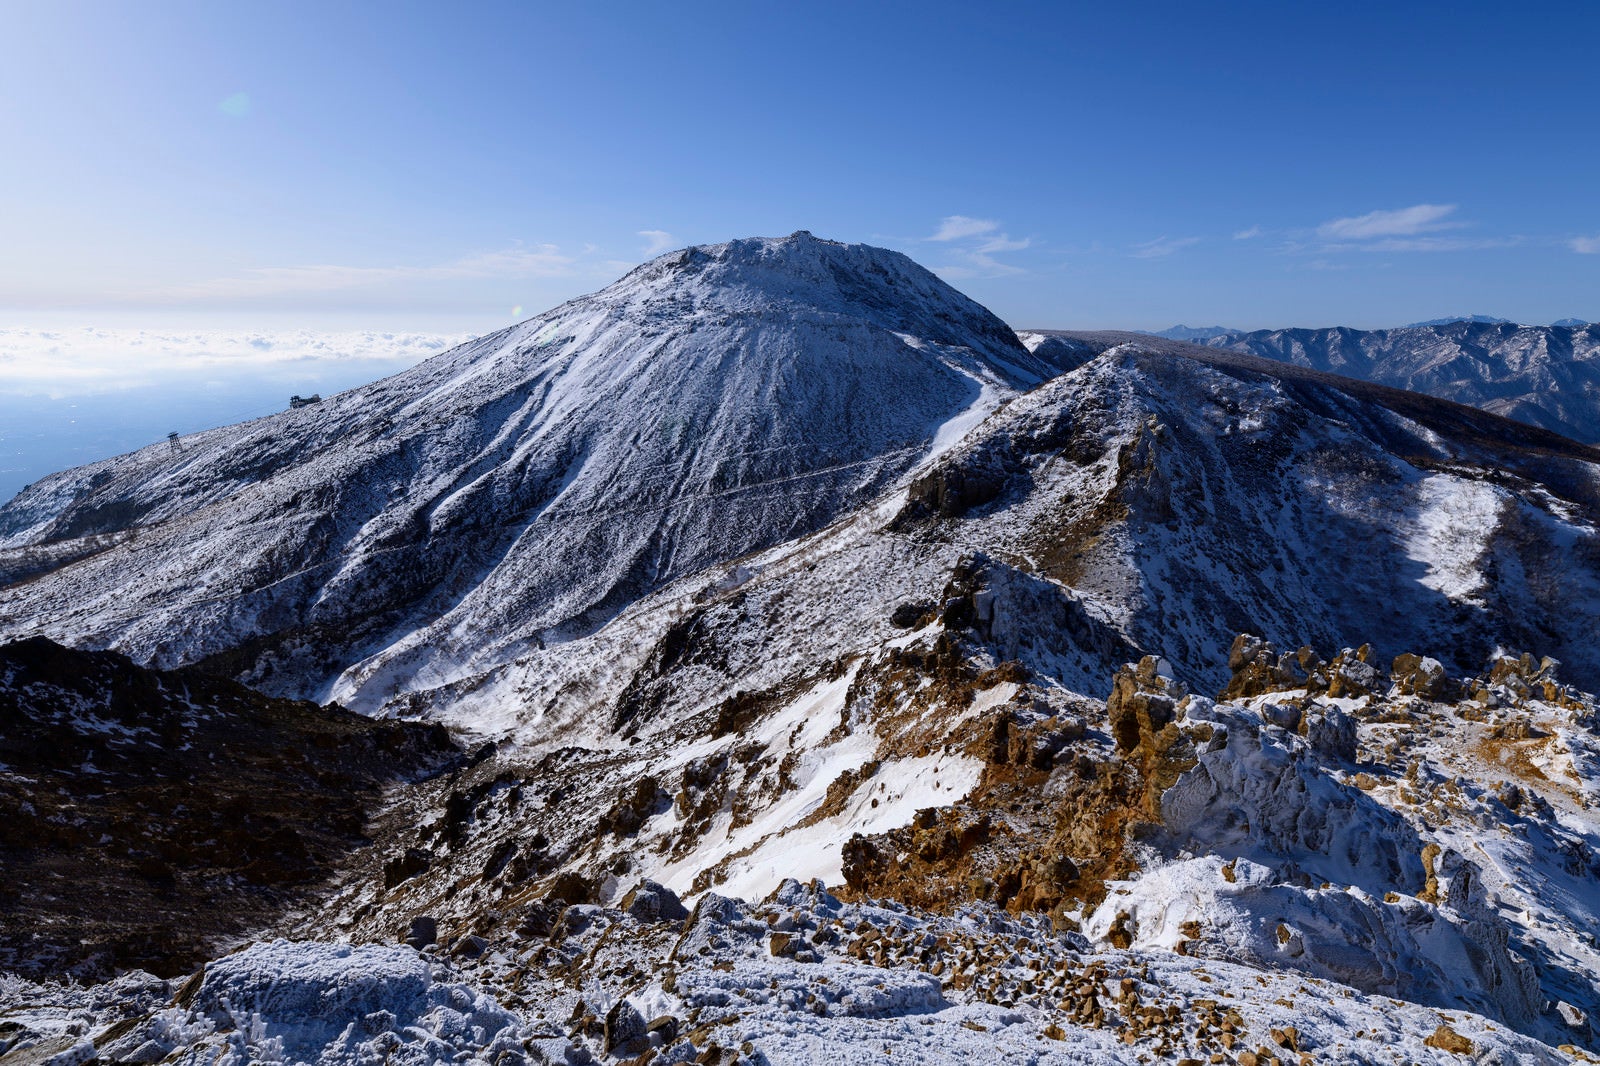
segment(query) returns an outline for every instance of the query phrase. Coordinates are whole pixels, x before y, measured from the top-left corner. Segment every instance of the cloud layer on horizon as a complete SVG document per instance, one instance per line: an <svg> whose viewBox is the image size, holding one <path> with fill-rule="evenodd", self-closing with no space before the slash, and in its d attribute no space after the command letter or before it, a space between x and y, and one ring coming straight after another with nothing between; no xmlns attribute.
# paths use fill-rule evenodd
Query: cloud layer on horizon
<svg viewBox="0 0 1600 1066"><path fill-rule="evenodd" d="M174 374L203 375L207 373L304 369L317 365L371 364L373 376L389 373L446 350L470 338L467 334L434 334L419 332L282 330L265 331L113 329L84 327L54 329L0 328L0 393L58 395L114 390L151 384Z"/></svg>

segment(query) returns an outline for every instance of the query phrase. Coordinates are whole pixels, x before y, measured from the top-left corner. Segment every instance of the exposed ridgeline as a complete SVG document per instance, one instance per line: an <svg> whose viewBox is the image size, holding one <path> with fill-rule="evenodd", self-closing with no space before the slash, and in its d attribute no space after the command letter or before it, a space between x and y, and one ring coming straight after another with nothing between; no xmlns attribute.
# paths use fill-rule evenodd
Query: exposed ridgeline
<svg viewBox="0 0 1600 1066"><path fill-rule="evenodd" d="M1266 330L1202 339L1198 343L1247 353L1450 399L1561 433L1587 443L1600 443L1600 323L1578 326L1525 326L1502 322L1456 321L1441 324L1367 331L1346 328Z"/></svg>
<svg viewBox="0 0 1600 1066"><path fill-rule="evenodd" d="M416 684L440 684L534 646L593 631L639 595L699 569L819 528L879 493L1005 398L1057 371L1025 350L998 319L899 253L817 239L804 232L782 239L752 239L670 253L643 265L607 289L443 354L399 375L282 414L185 438L45 478L0 510L0 633L49 636L73 645L115 648L156 666L201 663L276 693L335 697L368 709Z"/></svg>
<svg viewBox="0 0 1600 1066"><path fill-rule="evenodd" d="M1430 646L1454 669L1468 669L1500 646L1548 647L1585 687L1600 683L1600 658L1588 633L1600 622L1600 450L1465 406L1242 354L1185 346L1155 352L1141 342L1113 349L1014 402L934 466L912 495L970 548L1070 587L1135 646L1165 652L1186 679L1212 685L1223 632L1264 628L1299 643L1339 647L1366 633L1382 648Z"/></svg>
<svg viewBox="0 0 1600 1066"><path fill-rule="evenodd" d="M1248 354L1301 367L1452 400L1559 433L1584 443L1600 443L1600 323L1569 326L1521 326L1507 322L1461 321L1368 331L1346 328L1264 330L1209 336L1182 337L1114 331L1026 331L1020 336L1040 356L1086 349L1094 353L1122 343L1134 343L1170 352L1192 354L1197 346Z"/></svg>

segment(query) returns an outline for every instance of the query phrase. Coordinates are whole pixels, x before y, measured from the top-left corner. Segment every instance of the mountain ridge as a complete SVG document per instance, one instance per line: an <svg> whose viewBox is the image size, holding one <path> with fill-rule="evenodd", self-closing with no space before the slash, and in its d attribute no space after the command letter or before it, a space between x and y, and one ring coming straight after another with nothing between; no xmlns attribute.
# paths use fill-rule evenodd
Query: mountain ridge
<svg viewBox="0 0 1600 1066"><path fill-rule="evenodd" d="M1216 338L1207 345L1253 354L1463 402L1590 443L1600 442L1600 326L1558 327L1455 321L1443 325L1367 331L1344 328L1267 330Z"/></svg>
<svg viewBox="0 0 1600 1066"><path fill-rule="evenodd" d="M201 434L43 479L0 510L0 568L25 577L0 590L0 632L46 632L72 643L116 647L159 666L201 662L280 693L375 704L409 683L594 628L644 591L685 573L817 527L878 492L1001 400L1051 374L998 319L898 253L819 240L804 233L671 252L633 270L609 288L443 354L395 376L276 416Z"/></svg>

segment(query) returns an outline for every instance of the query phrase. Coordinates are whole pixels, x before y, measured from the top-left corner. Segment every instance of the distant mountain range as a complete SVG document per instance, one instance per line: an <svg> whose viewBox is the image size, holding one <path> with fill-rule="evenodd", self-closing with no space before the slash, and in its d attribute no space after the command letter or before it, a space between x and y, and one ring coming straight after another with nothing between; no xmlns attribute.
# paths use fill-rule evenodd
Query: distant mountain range
<svg viewBox="0 0 1600 1066"><path fill-rule="evenodd" d="M1496 317L1476 314L1462 316L1450 317L1410 323L1405 328L1417 328L1449 325L1459 322L1490 325L1507 324L1516 324L1512 320Z"/></svg>
<svg viewBox="0 0 1600 1066"><path fill-rule="evenodd" d="M1196 342L1204 342L1213 338L1243 332L1237 329L1219 326L1205 327L1190 327L1180 324L1164 330L1152 332L1150 335L1177 340Z"/></svg>
<svg viewBox="0 0 1600 1066"><path fill-rule="evenodd" d="M1360 330L1345 328L1264 330L1212 338L1206 344L1466 403L1588 443L1600 443L1600 324L1575 328L1457 320L1445 323L1384 330Z"/></svg>
<svg viewBox="0 0 1600 1066"><path fill-rule="evenodd" d="M1223 337L1258 332L1237 328L1217 326L1205 327L1191 327L1181 324L1157 331L1135 331L1168 339L1204 343ZM1444 326L1460 323L1487 325L1517 325L1513 320L1484 315L1467 315L1409 323L1403 327L1408 329ZM1551 323L1556 328L1581 328L1591 323L1585 320L1576 318L1564 318Z"/></svg>

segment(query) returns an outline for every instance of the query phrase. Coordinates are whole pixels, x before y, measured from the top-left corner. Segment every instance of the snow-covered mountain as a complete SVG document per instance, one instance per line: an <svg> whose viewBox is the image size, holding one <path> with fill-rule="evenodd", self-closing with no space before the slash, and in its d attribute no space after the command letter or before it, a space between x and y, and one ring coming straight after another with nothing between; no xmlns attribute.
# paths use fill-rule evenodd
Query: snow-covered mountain
<svg viewBox="0 0 1600 1066"><path fill-rule="evenodd" d="M1348 1061L1381 1061L1368 1037L1312 1012L1278 1016L1282 974L1320 983L1315 1003L1388 995L1385 1029L1414 1062L1458 1048L1594 1043L1586 1021L1600 993L1578 976L1595 961L1583 931L1599 905L1589 860L1594 704L1560 679L1595 678L1596 455L1564 439L1456 405L1222 352L1206 362L1120 347L1010 403L907 485L826 529L683 580L641 600L598 632L426 695L427 703L504 734L493 755L410 795L325 909L287 931L375 940L425 917L488 987L545 989L536 967L560 959L562 979L613 989L596 973L671 971L629 994L630 1009L686 1011L700 967L741 967L746 936L782 985L803 955L938 977L940 996L907 1012L952 1026L991 994L1036 1033L1052 1027L1095 1048L1103 1026L1134 1047L1210 1048L1191 1018L1170 1032L1036 995L1038 980L937 947L987 927L1069 968L1093 964L1059 932L1078 928L1125 973L1206 971L1241 998L1252 1047L1279 1046L1269 1030L1294 1023L1308 1046L1345 1047ZM877 953L868 915L785 897L784 879L820 879L848 899L890 899L924 948ZM572 924L581 920L662 949L626 964ZM1140 994L1192 1004L1209 992L1169 975ZM1227 629L1245 615L1299 655L1280 655ZM675 893L700 903L696 918L636 917ZM1548 647L1569 663L1498 656L1500 647ZM758 900L777 890L776 906L745 912L719 897ZM832 948L816 908L848 922ZM523 946L528 928L551 930L546 955ZM1447 805L1426 802L1428 787L1460 780ZM750 1029L749 1040L777 1060L771 1028ZM1550 883L1563 892L1538 903L1527 886ZM997 926L1036 913L1055 924ZM829 982L869 977L825 968ZM1502 793L1527 809L1503 815Z"/></svg>
<svg viewBox="0 0 1600 1066"><path fill-rule="evenodd" d="M1358 330L1348 328L1265 330L1206 339L1202 343L1467 403L1589 443L1600 443L1600 325L1568 322L1554 326L1525 326L1476 316L1472 319L1421 324L1398 329Z"/></svg>
<svg viewBox="0 0 1600 1066"><path fill-rule="evenodd" d="M283 909L246 946L179 984L131 975L97 990L0 978L1 1052L138 1060L650 1063L1031 1062L1564 1062L1600 1051L1591 1019L1600 1006L1597 689L1600 682L1600 450L1460 404L1270 359L1150 337L1026 333L1020 346L988 315L895 255L798 236L675 253L598 294L376 386L192 443L213 465L148 452L57 477L0 512L15 540L1 602L8 626L109 641L270 680L330 678L369 709L425 716L478 733L472 756L391 790L315 905ZM222 581L225 546L277 583ZM246 552L253 536L324 552L314 558ZM203 475L254 450L271 459L251 475ZM676 463L682 492L640 489L654 468ZM682 440L658 434L693 413ZM391 609L390 588L423 590Z"/></svg>
<svg viewBox="0 0 1600 1066"><path fill-rule="evenodd" d="M643 592L707 566L815 529L875 496L1008 398L1053 372L992 315L898 253L797 235L677 251L647 263L605 290L432 359L403 374L278 415L145 449L41 480L0 510L0 567L17 580L0 591L0 632L117 649L160 667L201 662L281 694L332 696L366 708L420 683L439 684L528 648L593 631Z"/></svg>

